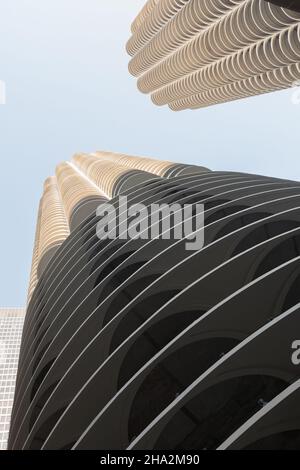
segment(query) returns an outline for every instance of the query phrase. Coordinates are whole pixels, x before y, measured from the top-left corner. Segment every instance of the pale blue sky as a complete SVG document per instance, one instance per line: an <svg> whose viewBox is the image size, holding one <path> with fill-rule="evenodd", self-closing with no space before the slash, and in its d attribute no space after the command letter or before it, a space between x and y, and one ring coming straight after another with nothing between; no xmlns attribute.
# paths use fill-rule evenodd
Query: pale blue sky
<svg viewBox="0 0 300 470"><path fill-rule="evenodd" d="M127 72L128 59L124 47L130 33L130 23L146 0L0 0L0 79L7 83L7 104L0 107L0 142L1 176L0 194L1 214L0 253L0 306L21 306L25 301L31 258L38 201L41 193L43 180L54 172L55 165L78 151L109 150L205 165L213 169L235 170L279 176L300 180L299 141L300 105L292 105L291 90L201 110L178 113L152 105L150 98L137 92L135 80Z"/></svg>

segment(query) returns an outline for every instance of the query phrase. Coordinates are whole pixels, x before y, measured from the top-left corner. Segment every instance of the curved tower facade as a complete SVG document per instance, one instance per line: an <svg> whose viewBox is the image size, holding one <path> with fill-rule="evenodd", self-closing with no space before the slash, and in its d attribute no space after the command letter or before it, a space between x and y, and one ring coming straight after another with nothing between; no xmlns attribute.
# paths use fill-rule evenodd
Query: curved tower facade
<svg viewBox="0 0 300 470"><path fill-rule="evenodd" d="M145 6L132 25L132 35L127 44L127 52L132 57L129 64L129 72L138 79L138 88L142 93L150 94L155 105L167 105L174 111L200 108L296 86L300 79L300 9L299 2L295 0L168 0L150 0Z"/></svg>
<svg viewBox="0 0 300 470"><path fill-rule="evenodd" d="M205 168L102 152L90 155L80 154L57 168L56 177L47 181L40 209L33 261L33 274L23 336L9 443L9 449L215 449L222 448L261 449L300 448L300 390L298 356L300 321L300 183L257 175L209 170ZM204 204L205 244L201 250L186 251L185 240L140 239L98 239L96 231L99 220L95 206L107 201L119 208L119 195L127 196L128 204ZM48 230L43 228L43 210L49 211Z"/></svg>

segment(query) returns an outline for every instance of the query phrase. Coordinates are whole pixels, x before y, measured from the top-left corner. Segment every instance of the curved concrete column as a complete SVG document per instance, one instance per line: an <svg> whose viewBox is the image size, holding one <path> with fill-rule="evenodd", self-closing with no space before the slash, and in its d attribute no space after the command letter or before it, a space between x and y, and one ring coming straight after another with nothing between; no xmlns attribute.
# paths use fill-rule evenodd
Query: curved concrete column
<svg viewBox="0 0 300 470"><path fill-rule="evenodd" d="M132 33L133 33L143 24L146 19L150 14L158 3L160 1L158 0L147 0L146 4L145 5L142 9L133 23L132 22L131 29Z"/></svg>
<svg viewBox="0 0 300 470"><path fill-rule="evenodd" d="M33 294L38 283L38 277L37 270L38 272L39 252L39 244L40 230L41 208L41 203L40 201L37 219L35 236L33 252L32 258L32 262L30 275L28 293L27 302L27 306L30 302Z"/></svg>
<svg viewBox="0 0 300 470"><path fill-rule="evenodd" d="M59 165L56 170L57 179L64 209L70 224L73 229L89 215L88 208L94 208L102 202L106 202L108 198L99 187L98 187L86 178L73 166L67 162Z"/></svg>
<svg viewBox="0 0 300 470"><path fill-rule="evenodd" d="M106 159L116 164L120 164L133 170L138 170L142 172L146 172L160 177L167 178L203 173L211 171L206 168L193 165L188 165L166 161L159 160L147 157L138 157L127 155L101 151L93 154L101 159Z"/></svg>
<svg viewBox="0 0 300 470"><path fill-rule="evenodd" d="M135 171L129 167L104 155L105 154L91 154L90 155L82 154L74 155L73 160L74 164L98 187L110 198L118 195L122 187L126 190L142 183L150 182L153 177L151 173L144 171ZM120 186L120 181L122 182Z"/></svg>
<svg viewBox="0 0 300 470"><path fill-rule="evenodd" d="M40 203L37 224L31 275L30 290L30 299L39 279L46 268L49 262L61 244L66 240L70 233L63 206L60 197L56 178L52 177L47 179L44 185L44 191Z"/></svg>
<svg viewBox="0 0 300 470"><path fill-rule="evenodd" d="M149 0L132 24L133 31L134 35L127 45L128 53L133 55L136 51L143 47L146 42L150 38L180 10L188 0Z"/></svg>

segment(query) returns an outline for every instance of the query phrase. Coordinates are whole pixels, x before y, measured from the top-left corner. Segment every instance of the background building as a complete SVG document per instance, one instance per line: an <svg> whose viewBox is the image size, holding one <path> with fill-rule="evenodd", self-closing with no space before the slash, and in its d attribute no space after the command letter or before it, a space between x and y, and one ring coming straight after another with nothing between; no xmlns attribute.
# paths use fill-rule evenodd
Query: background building
<svg viewBox="0 0 300 470"><path fill-rule="evenodd" d="M30 298L24 327L9 443L9 449L200 449L237 448L300 449L300 368L293 358L300 325L300 183L255 175L230 172L215 172L204 168L104 152L89 155L77 154L72 162L59 165L55 176L46 181L38 218L30 291ZM205 246L201 251L186 251L185 240L98 239L96 229L99 220L94 210L101 202L109 200L121 212L118 195L127 195L129 203L205 204Z"/></svg>
<svg viewBox="0 0 300 470"><path fill-rule="evenodd" d="M20 346L25 315L25 309L15 308L4 309L0 308L0 450L5 450L7 446L11 414L13 403L19 355Z"/></svg>
<svg viewBox="0 0 300 470"><path fill-rule="evenodd" d="M132 35L127 44L127 51L132 57L129 66L130 73L138 78L138 87L141 92L151 95L152 100L157 106L168 105L173 110L195 109L283 89L297 85L300 78L300 11L299 2L291 0L210 0L204 2L197 0L149 0L132 25Z"/></svg>

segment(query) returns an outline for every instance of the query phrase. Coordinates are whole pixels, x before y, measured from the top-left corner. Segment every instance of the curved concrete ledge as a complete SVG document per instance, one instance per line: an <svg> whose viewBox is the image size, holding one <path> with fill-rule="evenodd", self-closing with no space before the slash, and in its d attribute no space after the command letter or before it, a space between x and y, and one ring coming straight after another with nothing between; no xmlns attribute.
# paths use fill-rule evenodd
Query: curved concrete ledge
<svg viewBox="0 0 300 470"><path fill-rule="evenodd" d="M221 445L218 450L231 450L258 449L275 450L279 448L286 450L299 450L300 416L299 408L300 396L300 381L297 380L269 403L242 426ZM289 433L293 433L293 438L284 439L284 436ZM294 442L294 436L298 439Z"/></svg>
<svg viewBox="0 0 300 470"><path fill-rule="evenodd" d="M300 6L298 1L296 0L264 0L266 1L277 6L291 10L298 12L300 12Z"/></svg>
<svg viewBox="0 0 300 470"><path fill-rule="evenodd" d="M92 198L84 199L77 204L74 208L70 217L70 230L73 231L82 224L86 219L92 215L96 216L96 211L100 204L108 203L108 199L102 197Z"/></svg>
<svg viewBox="0 0 300 470"><path fill-rule="evenodd" d="M48 249L41 259L38 264L37 272L38 278L41 278L44 272L49 264L51 260L55 255L63 242L62 240L61 244L56 244L53 246L48 248Z"/></svg>
<svg viewBox="0 0 300 470"><path fill-rule="evenodd" d="M97 374L90 378L72 405L69 405L68 411L62 419L57 427L52 439L47 443L46 448L51 448L51 444L55 448L62 446L62 442L58 443L57 439L64 436L67 428L69 433L76 433L77 424L83 426L83 421L88 425L88 420L93 418L93 413L105 406L107 402L118 392L118 381L121 368L124 367L125 358L129 352L138 342L137 338L144 334L142 329L134 334L116 353L99 368ZM190 342L206 338L209 340L214 337L233 338L238 342L242 339L258 325L268 320L269 310L268 302L266 300L266 314L262 313L261 318L249 315L246 321L230 312L228 307L227 311L216 310L215 317L215 321L207 315L207 320L204 319L199 326L201 333L197 335L194 333L189 339ZM173 302L165 312L161 310L158 315L154 315L147 323L144 327L144 332L146 331L150 333L151 329L157 322L157 328L163 328L161 325L174 324L178 323L178 317L176 320L176 312L182 311L182 307L186 302L186 297L177 304ZM70 421L75 409L81 409L87 396L93 396L95 392L98 396L94 406L90 408L88 413L86 410L84 415L78 415L78 422L73 425L73 431L70 430ZM86 356L77 361L77 365L73 371L74 377L70 383L70 373L69 376L69 384L64 387L73 390L74 384L74 380L79 374L74 372L83 368L79 363L89 362L93 356L93 351L103 352L103 343L94 341L94 346L89 350L90 359ZM203 299L197 308L196 304L191 306L195 314L193 317L189 312L190 320L186 320L187 323L191 323L195 319L200 316L201 306L206 304L207 299ZM56 409L58 397L63 395L64 386L57 388L56 393L52 398L52 406ZM212 274L211 279L207 278L207 285L201 289L201 284L197 284L202 293L209 284L219 282ZM179 342L173 349L173 355L178 345L178 352L184 347ZM190 292L187 298L195 299L195 293ZM213 346L215 357L218 357L217 347ZM249 252L249 262L253 257L254 253ZM130 390L133 397L137 392L136 387L134 391ZM154 365L150 365L147 373L149 374ZM140 304L146 306L145 298ZM224 349L219 350L220 355ZM140 366L143 364L139 359ZM210 346L208 342L206 349ZM235 277L239 277L238 272ZM169 322L161 321L165 319ZM168 362L178 362L174 360ZM226 346L221 345L222 349ZM89 352L87 349L85 355ZM258 296L257 302L260 301ZM102 384L106 384L105 388ZM190 365L189 369L192 369ZM154 401L158 400L158 397Z"/></svg>
<svg viewBox="0 0 300 470"><path fill-rule="evenodd" d="M205 391L211 389L212 394L216 384L224 383L234 377L245 376L266 375L280 378L282 385L278 388L284 390L297 379L297 368L292 365L289 354L289 347L294 337L294 327L299 328L299 320L298 309L285 313L265 326L248 338L202 375L189 387L159 416L132 442L128 449L156 449L163 434L167 431L167 427L178 412L195 398ZM75 448L84 448L81 446L77 444ZM257 411L260 403L257 403Z"/></svg>

